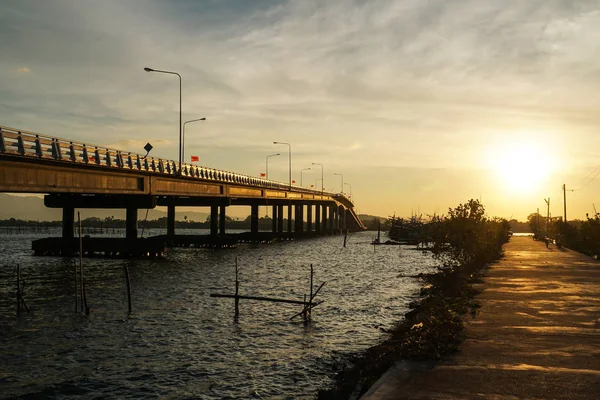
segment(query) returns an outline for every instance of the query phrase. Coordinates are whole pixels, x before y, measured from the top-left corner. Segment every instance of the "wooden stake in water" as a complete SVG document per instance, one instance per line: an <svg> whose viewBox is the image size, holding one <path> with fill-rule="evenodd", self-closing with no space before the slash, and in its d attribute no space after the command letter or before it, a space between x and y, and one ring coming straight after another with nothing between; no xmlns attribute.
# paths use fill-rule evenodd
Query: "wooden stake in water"
<svg viewBox="0 0 600 400"><path fill-rule="evenodd" d="M78 290L77 271L77 264L78 263L74 262L74 273L75 283L74 287L75 291L75 312L79 311L78 310L78 295L79 291Z"/></svg>
<svg viewBox="0 0 600 400"><path fill-rule="evenodd" d="M20 277L20 264L17 264L17 288L16 292L17 308L17 315L20 315L21 311L21 296Z"/></svg>
<svg viewBox="0 0 600 400"><path fill-rule="evenodd" d="M313 277L314 273L313 266L311 263L310 268L310 293L309 308L308 313L309 311L309 318L312 311L312 307L313 293Z"/></svg>
<svg viewBox="0 0 600 400"><path fill-rule="evenodd" d="M84 278L83 262L82 261L83 257L82 240L82 229L81 225L80 212L78 212L78 225L79 227L78 231L79 235L79 262L80 266L81 288L82 298L81 307L81 311L85 311L86 315L89 315L89 308L87 304L87 300L85 283Z"/></svg>
<svg viewBox="0 0 600 400"><path fill-rule="evenodd" d="M237 318L239 315L239 290L238 269L238 260L236 255L235 260L235 310L235 317Z"/></svg>
<svg viewBox="0 0 600 400"><path fill-rule="evenodd" d="M345 232L343 246L345 248L346 248L347 238L348 233L348 229L346 227Z"/></svg>
<svg viewBox="0 0 600 400"><path fill-rule="evenodd" d="M124 267L125 272L127 289L128 301L128 313L131 314L132 312L132 303L131 292L130 281L130 277L127 264Z"/></svg>

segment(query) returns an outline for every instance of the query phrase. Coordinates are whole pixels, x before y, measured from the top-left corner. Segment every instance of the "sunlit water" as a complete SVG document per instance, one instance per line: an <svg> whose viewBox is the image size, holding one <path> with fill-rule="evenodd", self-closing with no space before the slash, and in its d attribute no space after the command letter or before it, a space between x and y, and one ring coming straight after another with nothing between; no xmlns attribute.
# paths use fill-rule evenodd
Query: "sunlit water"
<svg viewBox="0 0 600 400"><path fill-rule="evenodd" d="M32 257L30 248L32 240L49 234L0 234L0 265L6 265L0 272L0 398L19 396L62 398L190 398L213 399L238 398L314 398L318 389L328 386L335 368L349 356L384 340L386 330L402 319L420 286L416 274L433 270L435 264L428 255L405 246L371 246L372 231L350 235L347 248L342 248L342 236L253 246L248 244L229 250L171 249L163 260L84 259L84 265L91 316L87 317L74 311L74 258ZM328 282L316 298L326 301L313 311L312 322L306 326L299 318L290 321L291 316L300 311L300 306L241 300L239 321L234 321L233 299L210 298L209 293L234 293L236 256L240 267L240 293L302 300L309 289L309 264L315 266L315 286ZM25 298L32 312L17 318L13 269L18 262L26 282ZM130 270L134 313L128 317L124 265Z"/></svg>

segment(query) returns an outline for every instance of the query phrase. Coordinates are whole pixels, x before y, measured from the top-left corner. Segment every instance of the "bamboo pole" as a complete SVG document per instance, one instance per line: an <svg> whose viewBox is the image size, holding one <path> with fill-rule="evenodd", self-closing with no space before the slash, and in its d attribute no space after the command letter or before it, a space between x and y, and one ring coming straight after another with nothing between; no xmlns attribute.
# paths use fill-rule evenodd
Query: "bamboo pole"
<svg viewBox="0 0 600 400"><path fill-rule="evenodd" d="M21 297L20 278L20 264L17 264L17 288L16 292L17 308L17 315L20 315L21 311Z"/></svg>
<svg viewBox="0 0 600 400"><path fill-rule="evenodd" d="M277 302L281 303L296 304L305 305L305 301L297 300L283 299L275 298L271 298L256 296L248 296L225 294L218 294L214 293L209 295L210 297L221 298L234 298L250 300L263 301Z"/></svg>
<svg viewBox="0 0 600 400"><path fill-rule="evenodd" d="M239 289L238 270L238 260L236 255L235 260L235 318L239 317Z"/></svg>
<svg viewBox="0 0 600 400"><path fill-rule="evenodd" d="M78 310L78 297L79 292L78 289L77 264L78 263L74 262L74 269L75 287L74 285L75 293L75 312L79 311Z"/></svg>
<svg viewBox="0 0 600 400"><path fill-rule="evenodd" d="M313 277L314 273L313 266L314 265L310 264L310 298L308 306L308 318L310 318L310 314L312 309L313 291Z"/></svg>
<svg viewBox="0 0 600 400"><path fill-rule="evenodd" d="M131 294L130 277L128 267L126 264L124 267L126 279L127 292L128 298L128 314L132 314L132 301Z"/></svg>
<svg viewBox="0 0 600 400"><path fill-rule="evenodd" d="M84 311L85 309L85 314L88 315L90 311L87 302L86 289L84 277L83 263L82 261L83 257L82 242L82 229L81 222L80 213L79 210L77 214L78 216L78 222L79 230L78 228L79 238L79 257L80 269L81 283L82 299L81 310Z"/></svg>

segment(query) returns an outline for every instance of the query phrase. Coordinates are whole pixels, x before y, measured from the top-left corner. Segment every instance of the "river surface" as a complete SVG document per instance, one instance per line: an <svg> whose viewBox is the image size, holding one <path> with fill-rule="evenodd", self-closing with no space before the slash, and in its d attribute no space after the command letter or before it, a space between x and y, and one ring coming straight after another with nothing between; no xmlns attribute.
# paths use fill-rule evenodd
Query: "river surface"
<svg viewBox="0 0 600 400"><path fill-rule="evenodd" d="M346 249L341 236L259 245L242 245L235 249L219 250L197 249L173 249L161 260L84 259L88 304L91 309L89 318L75 310L74 258L32 257L31 241L49 234L0 234L0 371L0 398L134 398L267 399L275 398L314 399L318 390L329 385L336 367L355 354L386 339L384 331L400 321L421 285L414 275L434 270L436 264L430 256L407 246L370 246L373 232L351 234ZM234 300L208 297L212 293L233 293L235 286L235 257L239 264L240 294L302 300L309 290L310 264L315 266L315 288L323 282L327 283L316 298L325 302L313 310L312 321L307 325L299 318L289 319L302 308L298 305L240 300L240 318L234 322ZM23 295L32 313L16 316L14 267L19 263L26 286ZM128 316L124 266L130 270L134 313ZM163 233L158 229L144 235Z"/></svg>

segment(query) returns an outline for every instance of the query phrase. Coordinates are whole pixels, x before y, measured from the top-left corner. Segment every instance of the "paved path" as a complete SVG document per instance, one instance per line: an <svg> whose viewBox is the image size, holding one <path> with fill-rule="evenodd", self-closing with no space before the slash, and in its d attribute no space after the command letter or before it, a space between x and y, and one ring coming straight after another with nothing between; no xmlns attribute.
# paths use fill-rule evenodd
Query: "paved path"
<svg viewBox="0 0 600 400"><path fill-rule="evenodd" d="M484 279L483 292L478 298L483 306L475 319L468 318L465 341L457 354L434 366L422 364L410 365L400 363L380 379L362 399L600 399L600 262L573 251L560 250L552 246L548 250L543 243L533 241L531 237L513 237L505 247L505 258L490 267Z"/></svg>

